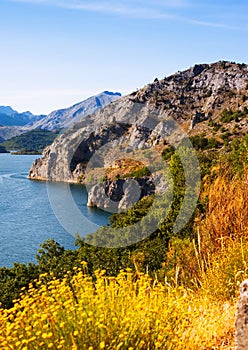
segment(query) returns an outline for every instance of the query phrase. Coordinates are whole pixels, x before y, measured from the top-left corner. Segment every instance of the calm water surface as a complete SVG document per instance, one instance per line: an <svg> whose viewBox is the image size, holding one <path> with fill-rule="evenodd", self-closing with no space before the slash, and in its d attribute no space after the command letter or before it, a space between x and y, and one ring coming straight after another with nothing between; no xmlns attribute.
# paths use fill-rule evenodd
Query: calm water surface
<svg viewBox="0 0 248 350"><path fill-rule="evenodd" d="M52 238L63 246L68 249L75 249L74 245L75 239L73 235L68 233L61 225L57 219L51 207L47 192L47 187L45 182L30 181L26 178L31 165L38 156L21 155L0 154L0 266L10 266L15 262L27 263L28 262L35 262L35 256L40 244L49 238ZM95 209L87 208L87 193L84 187L76 185L70 185L71 194L77 206L83 214L86 217L97 225L103 225L107 223L109 217L108 213ZM60 185L63 192L63 184L56 183L56 194L57 192ZM63 196L60 200L63 201Z"/></svg>

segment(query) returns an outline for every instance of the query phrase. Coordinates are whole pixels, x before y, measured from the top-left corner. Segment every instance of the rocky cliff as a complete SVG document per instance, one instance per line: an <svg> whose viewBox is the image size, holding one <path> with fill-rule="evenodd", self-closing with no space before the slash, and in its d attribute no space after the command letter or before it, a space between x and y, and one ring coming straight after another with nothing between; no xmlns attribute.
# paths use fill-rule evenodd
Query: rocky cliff
<svg viewBox="0 0 248 350"><path fill-rule="evenodd" d="M205 136L214 137L220 141L225 128L229 130L235 129L236 136L248 133L247 117L248 113L248 65L221 61L216 63L197 65L187 70L159 80L157 79L152 83L139 90L112 103L96 113L86 117L57 138L53 144L44 151L42 158L35 161L30 170L29 179L75 182L87 182L86 172L94 176L89 169L89 163L94 164L94 169L109 168L118 157L127 158L128 153L132 159L134 152L138 161L138 157L137 152L152 150L161 153L166 144L176 145L177 140L187 135L191 136L204 133ZM94 193L90 193L89 205L94 205L93 197L97 198L96 189L91 189ZM120 176L123 170L119 168ZM123 157L120 152L125 153Z"/></svg>

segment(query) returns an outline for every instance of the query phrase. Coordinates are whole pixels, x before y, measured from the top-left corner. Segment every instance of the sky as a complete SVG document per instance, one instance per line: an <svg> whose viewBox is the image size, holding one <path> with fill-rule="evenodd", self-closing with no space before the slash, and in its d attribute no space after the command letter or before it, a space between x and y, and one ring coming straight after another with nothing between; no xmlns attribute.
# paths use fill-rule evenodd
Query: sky
<svg viewBox="0 0 248 350"><path fill-rule="evenodd" d="M30 0L0 0L0 70L1 74L0 95L0 105L9 105L20 112L28 110L35 114L47 114L54 110L67 107L105 90L120 92L125 95L151 82L156 78L161 79L180 70L184 70L198 63L208 63L224 60L248 63L248 0L211 0L207 1L197 0Z"/></svg>

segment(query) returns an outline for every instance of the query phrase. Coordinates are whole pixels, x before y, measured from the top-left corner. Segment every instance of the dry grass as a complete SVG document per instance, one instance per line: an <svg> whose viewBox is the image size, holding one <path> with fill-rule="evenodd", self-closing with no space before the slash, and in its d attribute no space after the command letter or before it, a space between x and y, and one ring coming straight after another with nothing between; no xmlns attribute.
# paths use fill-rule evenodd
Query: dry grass
<svg viewBox="0 0 248 350"><path fill-rule="evenodd" d="M116 277L106 277L104 271L96 271L93 278L88 275L86 263L82 263L82 268L76 269L74 277L69 271L61 282L54 278L48 281L46 274L41 275L39 281L35 281L38 289L30 285L29 291L23 291L21 298L15 302L14 307L9 310L0 309L0 349L19 350L53 349L92 350L104 349L113 350L151 350L155 349L178 350L195 350L234 349L234 325L238 286L248 275L248 195L247 191L248 171L246 170L241 178L218 174L204 194L209 199L208 210L204 222L196 221L197 233L195 241L177 239L172 242L165 259L171 270L167 272L167 279L161 283L145 274L139 273L134 274L129 270L123 271ZM170 271L174 276L168 284Z"/></svg>
<svg viewBox="0 0 248 350"><path fill-rule="evenodd" d="M229 237L234 238L247 236L248 230L248 171L246 170L241 178L237 176L230 179L227 174L225 175L220 175L212 182L209 192L209 200L207 216L205 223L205 230L209 232L212 240L221 244L221 242L224 238Z"/></svg>
<svg viewBox="0 0 248 350"><path fill-rule="evenodd" d="M96 273L96 282L79 268L76 274L68 284L68 275L61 282L55 279L47 283L45 274L40 277L39 288L35 290L31 285L28 292L23 294L20 301L16 301L14 306L10 311L0 310L0 349L71 349L86 350L107 349L193 349L227 349L233 346L234 303L229 303L209 297L207 293L196 293L186 288L178 287L174 288L157 282L146 275L142 274L135 281L130 271L122 271L116 278L104 277L104 271Z"/></svg>

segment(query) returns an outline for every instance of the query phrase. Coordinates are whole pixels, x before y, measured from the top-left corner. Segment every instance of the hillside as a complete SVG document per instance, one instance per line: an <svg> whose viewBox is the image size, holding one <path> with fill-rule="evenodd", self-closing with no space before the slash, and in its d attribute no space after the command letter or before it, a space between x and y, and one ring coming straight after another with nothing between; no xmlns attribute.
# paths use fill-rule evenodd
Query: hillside
<svg viewBox="0 0 248 350"><path fill-rule="evenodd" d="M34 179L43 174L62 181L84 180L85 166L87 160L100 172L105 165L100 181L106 189L105 195L120 182L124 188L124 180L130 180L140 184L138 177L151 181L149 168L144 165L142 156L146 154L157 170L151 150L162 156L165 166L163 170L167 178L165 195L156 196L154 192L124 210L111 215L109 225L100 228L94 233L82 237L76 235L77 250L66 250L53 240L45 241L38 252L36 264L15 264L12 269L0 268L0 300L2 304L0 311L0 348L21 346L26 344L35 349L39 346L50 348L56 347L66 350L71 348L148 350L166 349L181 350L218 349L225 350L235 348L235 313L240 283L248 278L248 195L247 188L248 168L247 101L246 97L247 75L247 66L228 63L218 62L194 73L195 67L159 82L155 81L143 89L112 104L94 115L75 125L45 150L42 160L33 163ZM177 81L180 75L180 85L185 85L190 77L200 85L207 79L219 88L206 98L204 88L198 87L191 96L190 102L185 103L185 117L179 114L180 102L172 101L176 111L172 118L168 117L173 111L148 92L157 84L166 85L165 94L177 96L174 84L168 89L168 81ZM206 99L214 96L218 98L223 81L228 85L227 91L221 88L222 99L216 104L212 99L211 115L205 110L205 117L201 119L199 115L199 100L205 105ZM195 186L194 167L200 171L199 186ZM187 162L192 154L197 156L198 163ZM186 217L186 221L177 230L177 221ZM187 135L195 148L187 147ZM119 159L121 148L127 156ZM147 98L148 105L138 100ZM120 199L115 192L113 202ZM167 118L163 118L163 110L167 111ZM242 326L236 332L242 334Z"/></svg>
<svg viewBox="0 0 248 350"><path fill-rule="evenodd" d="M15 150L21 153L31 153L38 154L42 152L44 148L51 144L59 134L59 130L55 132L52 132L47 130L43 130L35 129L14 137L2 143L2 146L9 150Z"/></svg>
<svg viewBox="0 0 248 350"><path fill-rule="evenodd" d="M2 142L16 136L26 132L30 129L32 129L32 125L40 120L46 116L42 115L36 116L31 113L32 112L27 112L19 113L11 108L10 106L0 106L0 142Z"/></svg>
<svg viewBox="0 0 248 350"><path fill-rule="evenodd" d="M0 153L7 153L7 152L6 148L0 145Z"/></svg>
<svg viewBox="0 0 248 350"><path fill-rule="evenodd" d="M13 126L0 126L0 142L3 142L14 137L23 133L27 132L29 130L25 127Z"/></svg>
<svg viewBox="0 0 248 350"><path fill-rule="evenodd" d="M29 177L33 179L75 182L82 181L85 176L86 165L96 151L113 141L116 147L133 150L142 149L159 149L161 153L167 148L167 143L175 146L176 138L184 136L205 138L211 149L211 142L220 148L234 138L244 136L248 131L247 117L248 113L248 65L221 61L216 63L197 65L185 71L177 73L161 80L155 79L155 81L136 92L122 98L73 126L56 140L44 153L41 159L34 163L30 171ZM113 163L109 152L104 158L102 166L109 168Z"/></svg>
<svg viewBox="0 0 248 350"><path fill-rule="evenodd" d="M160 218L160 225L147 238L129 246L112 249L102 246L105 236L109 234L113 240L113 232L129 229L132 235L135 233L135 224L150 213L153 198L145 198L124 213L119 213L111 216L110 224L98 230L100 240L89 243L77 236L77 250L66 250L57 243L51 240L44 242L38 252L36 264L16 264L10 269L4 267L0 269L0 349L21 347L27 343L31 349L56 347L63 350L72 349L104 349L155 350L162 349L183 350L216 349L225 350L234 348L235 328L235 314L239 285L248 275L247 269L248 257L248 195L247 191L248 137L246 136L223 146L223 153L211 158L215 154L201 152L197 152L202 169L202 186L199 200L195 211L185 228L176 234L172 229L185 193L185 186L182 166L175 151L171 153L168 166L173 178L174 186L174 196L171 209L166 217L161 214L161 208L153 209L153 214ZM142 225L142 230L148 230L148 225ZM242 331L241 323L237 331ZM241 339L244 332L239 332Z"/></svg>

